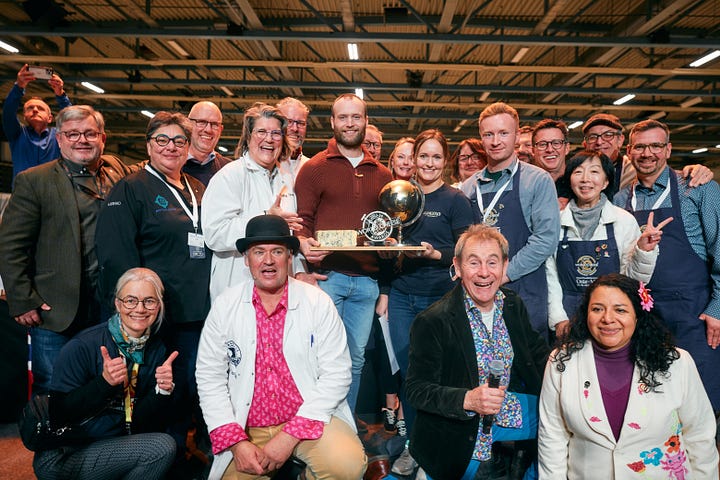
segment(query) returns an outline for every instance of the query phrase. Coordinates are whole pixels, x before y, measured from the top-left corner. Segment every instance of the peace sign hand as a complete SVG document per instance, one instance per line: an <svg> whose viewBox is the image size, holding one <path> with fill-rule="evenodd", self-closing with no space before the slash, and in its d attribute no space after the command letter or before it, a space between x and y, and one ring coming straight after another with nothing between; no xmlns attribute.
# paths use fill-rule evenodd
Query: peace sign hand
<svg viewBox="0 0 720 480"><path fill-rule="evenodd" d="M637 246L642 250L649 252L653 250L660 242L662 234L662 229L673 220L673 217L669 217L655 226L653 225L654 217L654 212L650 212L647 221L646 228L637 241Z"/></svg>

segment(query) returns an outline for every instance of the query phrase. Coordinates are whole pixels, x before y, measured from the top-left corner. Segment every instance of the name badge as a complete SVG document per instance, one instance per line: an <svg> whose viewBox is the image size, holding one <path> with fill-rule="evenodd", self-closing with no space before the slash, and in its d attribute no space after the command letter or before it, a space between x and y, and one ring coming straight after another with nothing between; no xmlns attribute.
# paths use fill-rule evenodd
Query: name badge
<svg viewBox="0 0 720 480"><path fill-rule="evenodd" d="M204 239L203 235L198 233L188 232L188 240L189 254L191 259L204 259L206 255L205 254Z"/></svg>

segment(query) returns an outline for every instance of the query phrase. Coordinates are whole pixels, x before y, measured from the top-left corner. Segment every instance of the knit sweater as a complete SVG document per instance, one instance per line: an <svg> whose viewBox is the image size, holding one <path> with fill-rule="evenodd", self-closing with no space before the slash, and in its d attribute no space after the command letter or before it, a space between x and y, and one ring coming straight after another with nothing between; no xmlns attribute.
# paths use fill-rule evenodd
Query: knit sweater
<svg viewBox="0 0 720 480"><path fill-rule="evenodd" d="M378 195L383 186L392 180L391 172L365 152L365 156L355 169L339 151L335 139L330 139L327 149L317 154L305 164L298 174L295 186L298 203L298 213L303 221L303 227L298 235L313 238L318 230L359 230L362 226L363 214L380 209ZM334 252L317 265L320 269L336 271L348 275L376 275L378 271L378 258L376 253L360 253Z"/></svg>

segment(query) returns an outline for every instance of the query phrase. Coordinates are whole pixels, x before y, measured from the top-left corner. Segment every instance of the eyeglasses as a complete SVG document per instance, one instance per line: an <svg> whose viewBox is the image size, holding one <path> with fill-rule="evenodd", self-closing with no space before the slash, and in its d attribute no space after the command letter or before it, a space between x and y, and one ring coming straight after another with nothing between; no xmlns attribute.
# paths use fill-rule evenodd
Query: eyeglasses
<svg viewBox="0 0 720 480"><path fill-rule="evenodd" d="M371 142L367 141L369 142L363 142L363 144L366 148L371 149L369 148L380 149L382 146L383 145L379 142Z"/></svg>
<svg viewBox="0 0 720 480"><path fill-rule="evenodd" d="M622 132L609 130L601 133L602 134L592 134L585 136L585 140L590 143L598 141L601 137L603 140L610 141L614 138L621 135Z"/></svg>
<svg viewBox="0 0 720 480"><path fill-rule="evenodd" d="M635 154L642 154L648 148L652 154L656 154L661 153L663 149L667 146L667 143L653 143L649 144L634 144L629 146L630 151Z"/></svg>
<svg viewBox="0 0 720 480"><path fill-rule="evenodd" d="M204 120L189 118L187 118L191 121L200 129L205 129L209 124L212 130L217 130L222 126L222 122L215 122Z"/></svg>
<svg viewBox="0 0 720 480"><path fill-rule="evenodd" d="M132 310L136 308L141 302L146 310L153 310L157 309L160 303L159 300L153 297L148 297L141 300L136 297L132 296L127 296L127 297L118 299L127 309Z"/></svg>
<svg viewBox="0 0 720 480"><path fill-rule="evenodd" d="M288 127L292 126L293 124L297 126L299 128L306 127L308 122L301 120L288 119Z"/></svg>
<svg viewBox="0 0 720 480"><path fill-rule="evenodd" d="M553 149L558 150L568 142L564 140L555 139L551 141L541 141L534 143L534 147L538 149L543 150L547 149L548 145L552 146Z"/></svg>
<svg viewBox="0 0 720 480"><path fill-rule="evenodd" d="M167 135L163 134L159 134L148 139L154 140L158 146L162 147L166 147L171 142L178 148L184 147L188 142L188 138L182 135L178 135L172 138Z"/></svg>
<svg viewBox="0 0 720 480"><path fill-rule="evenodd" d="M58 132L65 136L70 142L78 142L83 135L86 140L91 142L97 140L101 133L93 130L89 130L84 132L75 131L65 132Z"/></svg>
<svg viewBox="0 0 720 480"><path fill-rule="evenodd" d="M472 153L474 154L463 155L459 155L458 157L458 161L459 163L463 163L467 162L471 160L478 161L480 160L480 155L476 153Z"/></svg>
<svg viewBox="0 0 720 480"><path fill-rule="evenodd" d="M280 130L273 130L269 131L264 129L257 129L252 132L258 140L262 140L266 139L269 135L271 139L275 141L283 139L283 132Z"/></svg>

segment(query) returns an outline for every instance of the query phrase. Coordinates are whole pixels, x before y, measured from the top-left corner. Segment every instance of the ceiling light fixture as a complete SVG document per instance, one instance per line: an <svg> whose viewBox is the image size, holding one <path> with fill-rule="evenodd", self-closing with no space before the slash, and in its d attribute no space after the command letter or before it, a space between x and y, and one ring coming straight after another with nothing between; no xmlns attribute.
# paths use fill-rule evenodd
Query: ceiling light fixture
<svg viewBox="0 0 720 480"><path fill-rule="evenodd" d="M699 148L691 151L693 152L691 153L695 154L704 153L708 151L708 149L707 147L701 147L703 148Z"/></svg>
<svg viewBox="0 0 720 480"><path fill-rule="evenodd" d="M568 130L571 130L576 128L582 125L584 123L581 121L576 121L568 125Z"/></svg>
<svg viewBox="0 0 720 480"><path fill-rule="evenodd" d="M226 86L221 86L220 88L226 95L232 97L236 95Z"/></svg>
<svg viewBox="0 0 720 480"><path fill-rule="evenodd" d="M690 67L698 67L703 65L719 57L720 57L720 50L716 50L712 52L701 57L689 64Z"/></svg>
<svg viewBox="0 0 720 480"><path fill-rule="evenodd" d="M0 41L0 48L1 48L11 53L19 53L19 49L9 44L2 41Z"/></svg>
<svg viewBox="0 0 720 480"><path fill-rule="evenodd" d="M355 91L355 95L359 97L360 99L364 99L364 93L362 88L356 88Z"/></svg>
<svg viewBox="0 0 720 480"><path fill-rule="evenodd" d="M680 104L681 107L685 109L700 103L703 101L701 97L697 96L699 97L694 97L687 100L681 103Z"/></svg>
<svg viewBox="0 0 720 480"><path fill-rule="evenodd" d="M521 61L522 58L526 55L530 48L526 47L522 47L513 57L511 60L511 63L515 64Z"/></svg>
<svg viewBox="0 0 720 480"><path fill-rule="evenodd" d="M633 99L637 95L633 94L628 94L613 102L613 105L619 106Z"/></svg>
<svg viewBox="0 0 720 480"><path fill-rule="evenodd" d="M156 115L151 112L147 110L142 110L140 113L145 116L151 118L152 118Z"/></svg>
<svg viewBox="0 0 720 480"><path fill-rule="evenodd" d="M182 46L175 41L174 40L170 40L166 43L171 47L181 56L185 57L189 57L190 55Z"/></svg>
<svg viewBox="0 0 720 480"><path fill-rule="evenodd" d="M84 81L80 83L82 84L81 85L88 89L97 93L102 94L106 92L101 88L89 82Z"/></svg>
<svg viewBox="0 0 720 480"><path fill-rule="evenodd" d="M357 44L353 43L348 43L347 46L349 58L351 60L359 60L359 57Z"/></svg>
<svg viewBox="0 0 720 480"><path fill-rule="evenodd" d="M222 146L218 146L218 150L224 153L228 152L228 149L227 148Z"/></svg>

